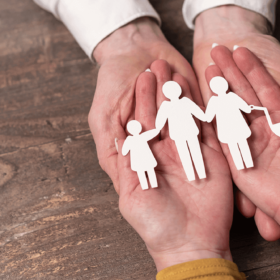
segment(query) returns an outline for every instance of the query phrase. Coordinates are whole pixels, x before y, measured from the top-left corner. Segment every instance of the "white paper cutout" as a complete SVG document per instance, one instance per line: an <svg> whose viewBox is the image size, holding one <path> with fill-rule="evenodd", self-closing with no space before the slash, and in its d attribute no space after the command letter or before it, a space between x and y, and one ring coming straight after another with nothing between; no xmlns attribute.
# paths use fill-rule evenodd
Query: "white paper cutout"
<svg viewBox="0 0 280 280"><path fill-rule="evenodd" d="M130 150L131 168L132 170L137 172L142 189L144 190L148 189L148 184L145 172L147 172L150 183L152 188L158 187L157 179L154 168L157 166L157 162L153 155L151 150L147 142L154 138L155 136L159 134L159 130L155 129L147 131L141 134L142 128L141 123L135 120L131 120L127 125L127 130L133 136L128 136L125 141L122 148L122 152L123 156L127 155Z"/></svg>
<svg viewBox="0 0 280 280"><path fill-rule="evenodd" d="M206 111L206 118L208 122L211 122L216 115L216 117L218 136L219 141L223 143L227 143L234 162L237 169L238 170L244 169L243 160L247 168L253 167L253 161L247 139L251 135L251 131L242 114L241 111L247 113L251 113L251 107L246 102L233 92L226 93L228 89L228 82L222 77L216 77L212 78L209 85L212 91L219 96L212 96L209 101Z"/></svg>
<svg viewBox="0 0 280 280"><path fill-rule="evenodd" d="M266 107L262 107L251 105L250 104L250 108L253 110L260 110L264 111L266 117L268 121L268 123L273 133L280 137L280 123L274 124L272 123L271 118Z"/></svg>
<svg viewBox="0 0 280 280"><path fill-rule="evenodd" d="M206 178L205 168L198 138L199 130L192 116L193 115L197 118L203 121L206 121L204 112L193 101L186 97L179 99L182 92L180 85L174 81L167 81L162 88L163 94L171 101L163 101L157 114L156 121L156 129L161 130L168 119L168 122L170 138L175 141L175 144L185 172L189 181L195 180L195 175L192 160L193 160L197 173L200 179Z"/></svg>

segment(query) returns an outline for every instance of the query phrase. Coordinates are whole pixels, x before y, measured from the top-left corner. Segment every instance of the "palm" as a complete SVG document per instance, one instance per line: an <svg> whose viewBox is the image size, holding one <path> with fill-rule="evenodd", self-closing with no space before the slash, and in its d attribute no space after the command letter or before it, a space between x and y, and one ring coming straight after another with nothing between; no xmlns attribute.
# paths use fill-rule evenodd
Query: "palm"
<svg viewBox="0 0 280 280"><path fill-rule="evenodd" d="M119 154L119 174L121 186L120 193L120 209L124 217L136 230L144 240L149 250L153 252L170 251L179 248L186 251L191 250L194 242L199 249L206 249L218 252L226 251L228 247L228 235L232 220L232 185L229 170L225 159L221 151L211 125L202 125L204 143L201 144L207 175L207 179L188 182L174 142L168 136L161 140L158 138L150 142L151 149L158 163L155 169L159 188L142 191L136 172L131 170L129 156L124 157ZM136 118L147 127L155 124L155 115L150 115L149 120L136 114ZM142 78L139 82L146 83L146 89L149 81ZM136 106L144 106L137 102L137 93L136 92ZM149 72L143 75L154 75ZM149 106L157 107L155 103Z"/></svg>
<svg viewBox="0 0 280 280"><path fill-rule="evenodd" d="M268 108L273 123L280 123L280 91L279 87L280 77L280 46L269 36L261 35L257 35L244 40L238 44L243 46L247 46L252 51L259 56L260 60L246 48L239 48L232 53L226 48L222 46L215 47L211 52L211 56L216 64L209 67L206 71L206 79L204 80L206 85L212 75L224 75L228 81L232 90L239 95L249 104ZM248 140L254 162L254 168L241 171L237 171L234 165L226 145L223 145L223 150L227 157L235 183L239 188L253 203L257 208L255 217L259 230L264 237L269 240L273 240L278 239L280 230L278 225L272 219L280 223L279 203L278 198L280 194L279 184L280 174L279 170L280 156L279 152L280 144L280 138L273 133L263 112L259 111L252 111L252 113L246 115L252 132L252 136ZM210 90L205 88L205 103L211 95ZM269 228L270 233L266 232L265 228ZM240 210L246 212L245 208Z"/></svg>

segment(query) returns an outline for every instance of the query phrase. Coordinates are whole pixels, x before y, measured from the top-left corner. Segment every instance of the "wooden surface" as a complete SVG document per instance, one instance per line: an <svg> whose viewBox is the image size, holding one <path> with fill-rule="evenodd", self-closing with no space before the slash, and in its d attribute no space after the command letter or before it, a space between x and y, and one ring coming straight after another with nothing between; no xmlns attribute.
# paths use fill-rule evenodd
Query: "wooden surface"
<svg viewBox="0 0 280 280"><path fill-rule="evenodd" d="M0 0L0 279L105 279L122 280L131 279L146 280L155 279L156 269L141 239L122 217L118 209L118 197L109 178L99 167L95 147L87 122L87 117L95 89L98 67L92 64L76 43L65 27L50 14L37 7L31 0ZM243 218L236 211L231 236L231 247L234 260L242 271L249 275L249 279L280 279L280 242L265 242L259 235L253 220ZM165 1L155 0L152 3L161 15L163 22L163 29L169 41L176 46L190 62L192 54L192 33L185 25L181 14L182 0ZM275 33L279 39L280 31L278 27Z"/></svg>

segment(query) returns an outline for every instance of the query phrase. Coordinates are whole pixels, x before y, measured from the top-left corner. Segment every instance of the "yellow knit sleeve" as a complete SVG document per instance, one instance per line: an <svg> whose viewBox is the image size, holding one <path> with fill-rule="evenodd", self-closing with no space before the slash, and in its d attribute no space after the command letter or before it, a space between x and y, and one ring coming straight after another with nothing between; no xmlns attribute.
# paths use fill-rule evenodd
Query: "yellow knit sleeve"
<svg viewBox="0 0 280 280"><path fill-rule="evenodd" d="M158 273L156 279L159 280L192 280L196 279L203 280L243 280L247 278L244 273L239 272L238 268L236 264L230 261L222 259L216 258L211 259L205 259L197 260L176 265L166 268Z"/></svg>

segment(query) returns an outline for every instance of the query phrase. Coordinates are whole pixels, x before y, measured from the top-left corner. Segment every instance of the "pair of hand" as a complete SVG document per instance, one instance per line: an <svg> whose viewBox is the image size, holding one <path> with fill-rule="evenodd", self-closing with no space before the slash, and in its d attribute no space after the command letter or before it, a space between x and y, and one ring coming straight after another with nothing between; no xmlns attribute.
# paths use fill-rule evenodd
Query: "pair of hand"
<svg viewBox="0 0 280 280"><path fill-rule="evenodd" d="M166 40L157 25L149 19L143 18L118 30L101 43L94 53L96 59L101 64L94 101L89 117L89 122L97 147L98 155L102 168L109 174L120 197L120 209L124 216L143 238L159 269L176 263L204 257L216 257L231 258L228 243L228 236L232 218L231 174L212 126L208 124L201 124L202 148L208 179L189 184L186 180L179 158L172 156L177 154L173 141L168 137L167 131L161 133L161 140L155 139L151 144L152 150L159 163L156 169L160 188L142 192L137 176L130 168L129 158L118 155L114 142L115 138L126 139L125 126L130 119L138 119L143 125L143 131L153 128L156 111L163 100L161 89L164 82L173 79L181 85L185 95L191 95L196 104L203 105L195 75L190 65ZM195 33L194 66L205 105L212 94L207 84L212 76L223 75L229 82L232 91L238 94L249 104L267 106L273 117L273 121L277 123L278 86L255 57L244 48L237 49L233 54L226 48L219 46L213 49L211 55L216 65L208 68L205 76L205 70L211 61L210 50L213 42L226 45L232 49L233 44L246 46L258 55L276 82L280 83L279 59L279 47L272 38L261 34L259 30L249 31L244 28L233 34L227 30L231 37L229 43L226 37L215 33L204 41L199 41ZM279 161L279 140L271 133L263 116L255 112L248 116L253 135L250 145L255 165L253 170L236 171L226 148L222 146L224 152L227 157L233 179L242 192L238 193L238 203L240 211L247 216L254 215L261 234L270 241L280 237L279 222L280 213L277 209L279 172L277 165ZM144 73L137 79L138 75L150 66L153 73ZM207 11L198 16L197 24L201 18ZM161 61L152 62L158 59L165 59L168 63ZM123 142L119 141L119 150ZM116 53L113 49L122 50Z"/></svg>

